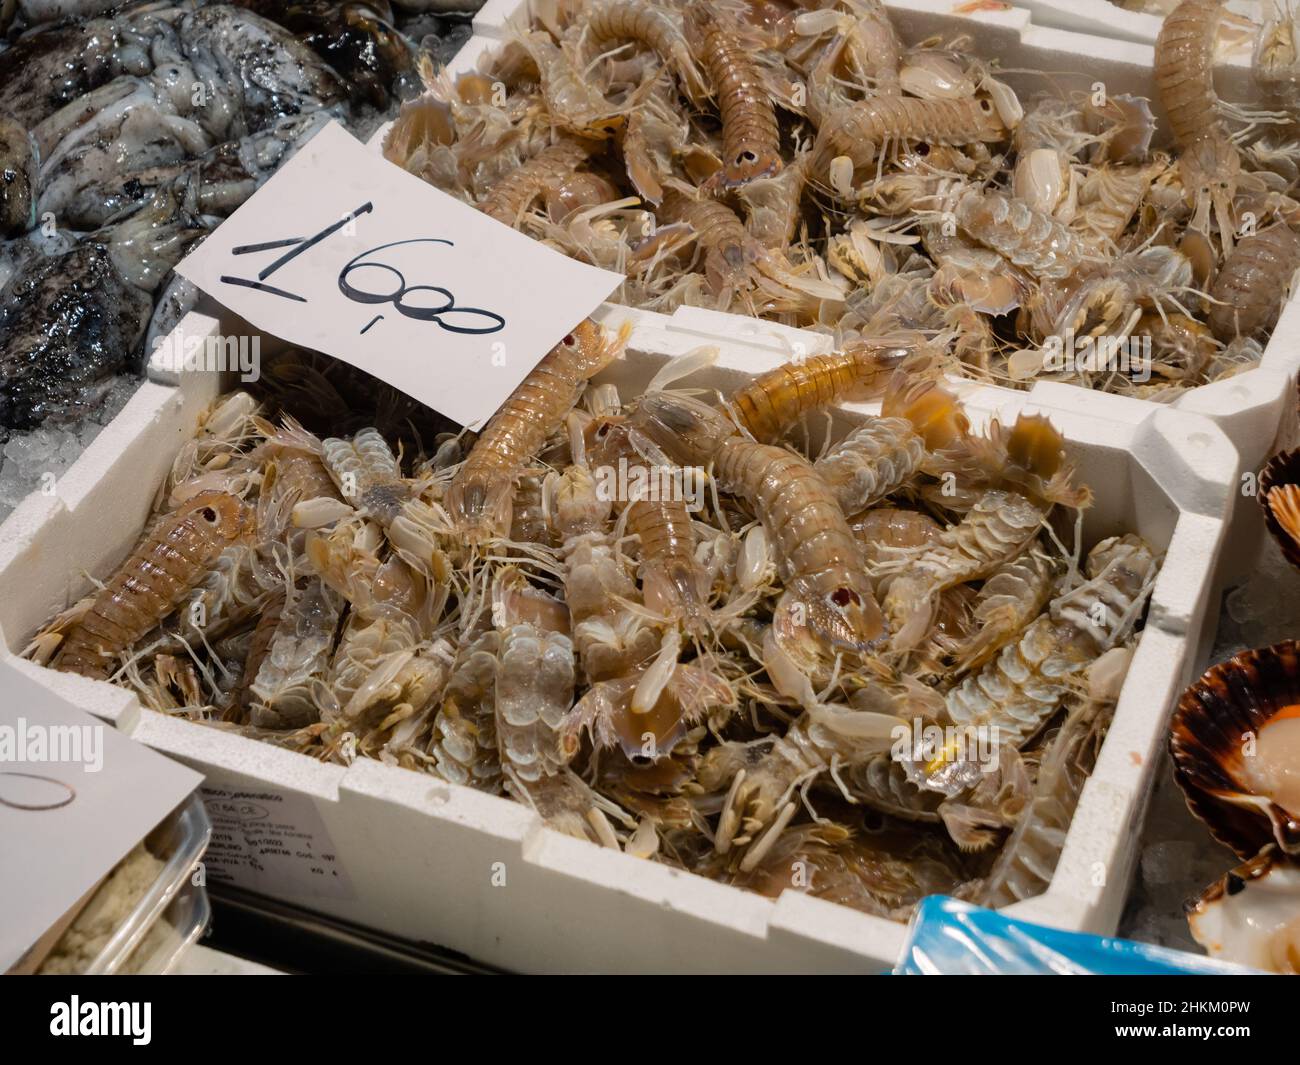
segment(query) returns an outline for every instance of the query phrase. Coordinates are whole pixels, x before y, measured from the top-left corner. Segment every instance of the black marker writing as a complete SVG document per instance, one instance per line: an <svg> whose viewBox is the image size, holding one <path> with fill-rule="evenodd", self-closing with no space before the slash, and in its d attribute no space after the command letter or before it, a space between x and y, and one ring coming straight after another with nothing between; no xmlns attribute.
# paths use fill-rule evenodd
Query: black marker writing
<svg viewBox="0 0 1300 1065"><path fill-rule="evenodd" d="M380 245L354 257L338 274L339 291L347 298L361 304L390 304L405 318L435 324L446 331L469 335L489 334L505 329L505 319L497 313L479 308L457 306L454 294L443 286L427 284L408 284L403 271L379 258L380 253L392 248L418 244L454 246L452 241L439 238L416 238ZM222 283L251 289L296 302L308 303L303 296L265 283L267 279L296 258L313 248L352 221L375 210L369 201L312 236L289 238L235 247L231 253L236 256L285 249L285 253L257 274L257 280L230 276L219 277ZM382 292L369 291L352 282L356 272L376 269L388 275L394 282ZM359 333L364 335L385 316L377 315Z"/></svg>
<svg viewBox="0 0 1300 1065"><path fill-rule="evenodd" d="M219 277L221 282L235 286L249 288L298 302L309 302L304 297L263 283L268 278L298 256L309 250L360 216L373 211L373 203L367 202L310 238L293 238L237 247L232 250L232 255L245 255L287 247L291 249L270 265L259 272L257 281L229 276Z"/></svg>
<svg viewBox="0 0 1300 1065"><path fill-rule="evenodd" d="M455 333L476 335L497 332L505 327L505 319L496 313L482 309L456 306L454 296L448 289L434 285L408 285L404 274L396 268L375 258L377 254L390 248L414 244L455 245L450 241L438 238L416 238L382 245L354 257L340 272L338 280L340 291L350 299L363 304L391 303L400 314L413 320L433 322L443 329ZM384 292L363 291L349 282L349 277L356 271L366 269L380 270L395 278L395 286ZM424 293L437 293L441 305L429 306L406 302L409 297Z"/></svg>

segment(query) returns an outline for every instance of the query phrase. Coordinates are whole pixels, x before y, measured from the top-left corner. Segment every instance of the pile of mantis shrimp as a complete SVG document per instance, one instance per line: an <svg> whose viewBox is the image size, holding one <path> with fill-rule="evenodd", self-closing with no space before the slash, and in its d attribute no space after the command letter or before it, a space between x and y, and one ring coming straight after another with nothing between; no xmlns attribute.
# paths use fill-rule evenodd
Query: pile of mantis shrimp
<svg viewBox="0 0 1300 1065"><path fill-rule="evenodd" d="M970 39L902 41L880 0L550 0L532 5L535 18L467 73L424 70L428 93L405 106L385 142L386 157L439 188L553 247L627 277L615 298L631 306L668 312L683 304L747 314L833 334L838 345L917 329L944 341L936 370L1006 383L1053 379L1162 401L1257 365L1300 259L1296 109L1300 102L1300 65L1289 15L1261 27L1254 68L1262 105L1255 111L1218 99L1213 81L1216 35L1224 14L1218 0L1186 0L1168 15L1155 50L1154 91L1167 118L1159 127L1148 98L1099 90L1065 91L1069 77L1015 71L1024 99L1002 79L995 59L971 54ZM1067 362L1055 357L1062 343L1110 344ZM1139 365L1114 354L1131 341L1142 345Z"/></svg>
<svg viewBox="0 0 1300 1065"><path fill-rule="evenodd" d="M363 756L519 801L559 832L773 896L789 887L898 920L924 895L943 891L997 906L1044 891L1111 718L1159 563L1159 552L1131 532L1083 548L1081 513L1091 502L1058 431L1038 414L976 430L950 391L908 369L928 362L927 337L892 347L862 344L777 367L728 394L690 385L717 352L678 355L630 388L629 330L584 321L550 351L478 434L458 431L418 404L342 363L292 350L269 363L256 387L223 397L180 451L137 547L109 579L38 632L25 653L47 666L129 687L146 706L346 765ZM879 399L879 416L855 416L844 402Z"/></svg>

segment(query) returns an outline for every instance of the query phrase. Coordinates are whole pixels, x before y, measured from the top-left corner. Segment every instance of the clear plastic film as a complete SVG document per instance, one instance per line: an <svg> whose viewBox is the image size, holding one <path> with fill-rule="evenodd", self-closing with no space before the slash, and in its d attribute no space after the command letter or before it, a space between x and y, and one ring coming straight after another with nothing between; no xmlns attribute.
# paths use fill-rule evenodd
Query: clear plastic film
<svg viewBox="0 0 1300 1065"><path fill-rule="evenodd" d="M930 896L921 902L909 926L907 941L895 971L895 975L1138 975L1257 974L1254 970L1166 948L1115 938L1058 930L1009 918L999 913L944 896Z"/></svg>

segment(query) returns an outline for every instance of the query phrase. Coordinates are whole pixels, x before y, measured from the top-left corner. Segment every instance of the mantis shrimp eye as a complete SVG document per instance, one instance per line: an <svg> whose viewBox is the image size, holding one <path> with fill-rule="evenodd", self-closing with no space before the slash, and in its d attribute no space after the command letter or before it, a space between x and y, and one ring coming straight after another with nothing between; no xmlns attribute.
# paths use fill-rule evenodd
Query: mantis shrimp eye
<svg viewBox="0 0 1300 1065"><path fill-rule="evenodd" d="M860 604L861 600L857 593L850 588L842 587L835 590L830 597L831 601L837 606L842 608L847 606L851 603L856 604Z"/></svg>
<svg viewBox="0 0 1300 1065"><path fill-rule="evenodd" d="M216 522L217 518L217 512L211 507L205 507L200 513L203 520L211 524Z"/></svg>
<svg viewBox="0 0 1300 1065"><path fill-rule="evenodd" d="M745 150L738 155L736 160L737 164L746 163L753 163L757 161L757 154L751 150Z"/></svg>

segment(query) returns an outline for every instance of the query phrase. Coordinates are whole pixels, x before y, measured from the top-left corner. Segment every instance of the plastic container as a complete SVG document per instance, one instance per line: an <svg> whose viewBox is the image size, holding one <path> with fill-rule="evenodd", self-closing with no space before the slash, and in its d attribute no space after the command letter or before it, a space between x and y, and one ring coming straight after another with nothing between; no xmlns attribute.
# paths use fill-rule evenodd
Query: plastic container
<svg viewBox="0 0 1300 1065"><path fill-rule="evenodd" d="M147 932L139 944L119 970L120 974L139 975L167 975L173 972L187 952L204 934L211 920L212 911L206 890L187 879L164 912Z"/></svg>
<svg viewBox="0 0 1300 1065"><path fill-rule="evenodd" d="M107 942L99 955L86 970L86 975L109 975L120 971L159 920L166 920L174 901L183 896L190 898L189 909L207 905L205 894L199 889L201 903L193 900L191 879L193 871L207 847L212 829L206 810L200 798L195 794L146 837L146 848L165 862L157 880ZM178 920L177 927L184 923Z"/></svg>
<svg viewBox="0 0 1300 1065"><path fill-rule="evenodd" d="M409 939L450 948L482 962L517 971L855 971L880 971L895 962L905 927L788 890L776 901L557 834L517 803L363 759L345 769L224 731L144 710L125 689L14 660L12 665L139 740L205 773L210 802L247 801L267 810L313 856L256 887L285 901ZM1071 391L1065 403L1042 403L1035 395L965 382L959 388L974 423L1040 408L1062 430L1082 478L1097 494L1083 527L1087 544L1114 533L1135 530L1167 553L1109 737L1083 794L1055 876L1046 894L1009 908L1012 916L1066 929L1113 933L1123 903L1147 796L1172 702L1200 667L1212 633L1211 591L1238 460L1224 434L1205 418L1093 392ZM183 372L176 387L149 384L73 470L74 488L27 517L22 536L0 545L0 628L9 651L17 651L47 618L88 590L83 570L102 579L133 546L166 470L205 409L228 384L212 373ZM769 335L720 338L682 332L661 316L605 305L598 316L635 322L629 353L603 376L634 396L665 361L711 339L720 349L716 365L689 378L688 385L728 391L789 356ZM180 327L188 336L219 329L217 321L193 314ZM852 422L870 408L848 407L839 416ZM212 880L216 849L205 859Z"/></svg>

